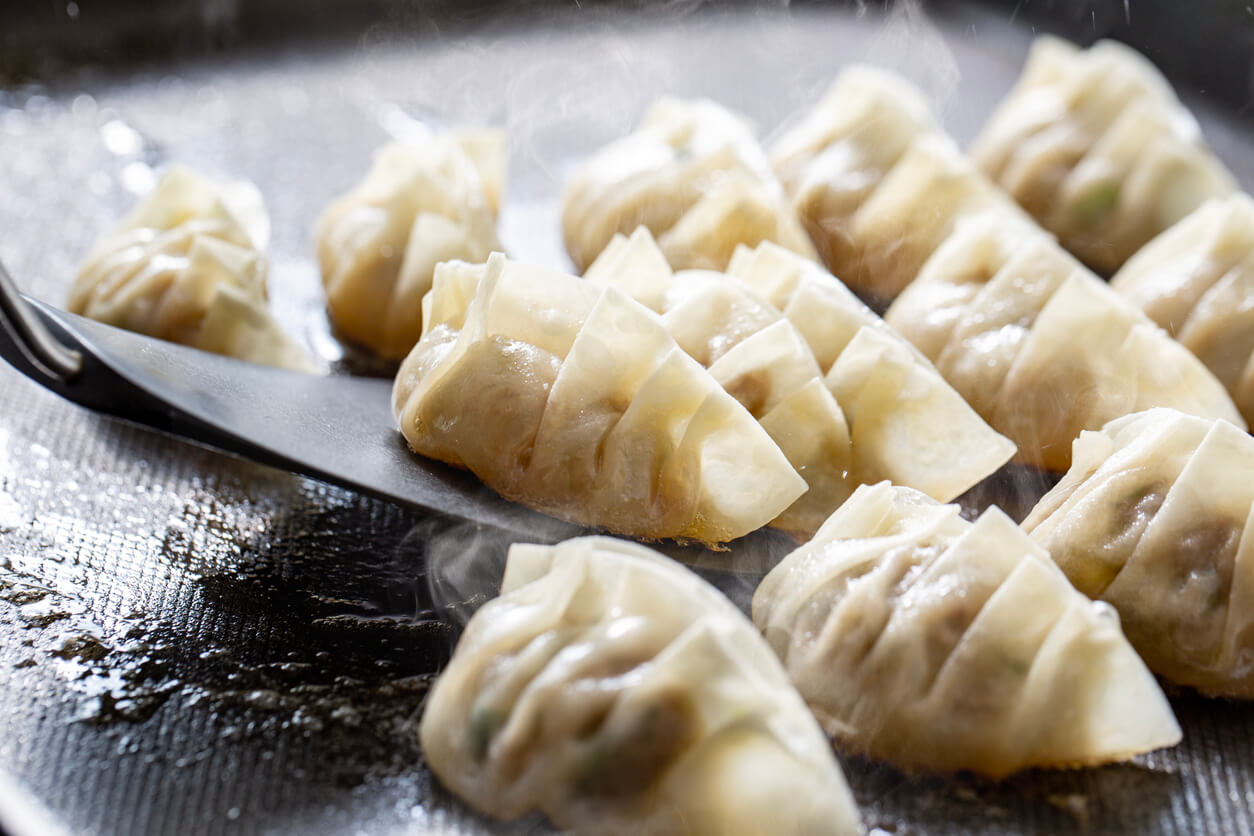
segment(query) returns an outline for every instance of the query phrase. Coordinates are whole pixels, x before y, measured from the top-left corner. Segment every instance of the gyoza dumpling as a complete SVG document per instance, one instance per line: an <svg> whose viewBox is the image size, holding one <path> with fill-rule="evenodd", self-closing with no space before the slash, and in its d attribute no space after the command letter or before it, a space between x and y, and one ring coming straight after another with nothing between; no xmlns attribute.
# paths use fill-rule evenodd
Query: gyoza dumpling
<svg viewBox="0 0 1254 836"><path fill-rule="evenodd" d="M937 126L921 93L904 80L883 71L857 66L842 71L827 96L798 126L782 136L772 149L771 161L792 196L794 207L830 270L859 295L890 301L914 278L923 263L961 216L992 208L1020 215L1013 202L976 170Z"/></svg>
<svg viewBox="0 0 1254 836"><path fill-rule="evenodd" d="M955 498L1005 463L1015 452L1015 444L991 428L940 375L930 362L826 270L768 242L752 250L742 247L733 258L727 273L757 292L792 323L813 352L826 383L840 405L850 427L853 457L852 474L856 482L871 483L885 479L920 490L943 502Z"/></svg>
<svg viewBox="0 0 1254 836"><path fill-rule="evenodd" d="M1254 199L1242 192L1208 202L1135 253L1113 278L1110 285L1199 357L1226 387L1247 422L1254 421Z"/></svg>
<svg viewBox="0 0 1254 836"><path fill-rule="evenodd" d="M128 330L257 363L305 371L317 369L308 354L287 335L267 308L266 278L267 262L261 251L268 236L268 221L259 191L247 182L217 184L184 167L171 167L152 193L94 247L79 271L66 303L69 311Z"/></svg>
<svg viewBox="0 0 1254 836"><path fill-rule="evenodd" d="M716 590L681 566L644 547L608 538L587 537L552 546L514 545L510 551L500 597L484 605L469 622L450 662L429 695L420 729L425 759L443 783L475 809L497 818L514 819L539 809L561 829L580 834L828 834L848 836L862 832L856 807L824 736L769 649L744 616Z"/></svg>
<svg viewBox="0 0 1254 836"><path fill-rule="evenodd" d="M804 492L805 483L763 429L703 368L681 350L654 314L618 291L551 270L514 263L495 253L484 266L453 262L439 265L427 301L426 333L402 365L394 387L394 412L403 435L415 452L467 468L504 497L571 521L644 538L689 538L712 544L736 538L767 524Z"/></svg>
<svg viewBox="0 0 1254 836"><path fill-rule="evenodd" d="M1053 37L1041 37L1034 44L1019 82L995 112L972 147L972 158L1069 249L1099 272L1113 272L1140 247L1207 200L1235 190L1233 177L1206 147L1197 124L1158 71L1141 54L1115 41L1102 41L1084 51Z"/></svg>
<svg viewBox="0 0 1254 836"><path fill-rule="evenodd" d="M1058 485L1042 499L1023 524L1034 540L1044 547L1081 592L1112 604L1119 612L1127 636L1152 670L1172 681L1218 696L1254 698L1254 438L1224 421L1199 418L1168 409L1155 409L1119 418L1098 431L1082 433L1075 442L1072 468Z"/></svg>
<svg viewBox="0 0 1254 836"><path fill-rule="evenodd" d="M1243 422L1220 382L1191 354L1035 227L995 213L965 220L931 258L916 279L889 309L885 320L916 345L989 424L1017 442L1021 462L1062 472L1070 465L1071 441L1084 429L1098 428L1113 418L1155 406L1172 406L1188 413Z"/></svg>
<svg viewBox="0 0 1254 836"><path fill-rule="evenodd" d="M807 491L771 522L772 526L808 538L825 518L849 496L855 486L849 430L842 410L827 387L813 355L800 334L781 313L734 278L713 271L685 270L674 274L646 228L640 226L629 240L618 234L584 275L587 281L619 288L643 303L651 303L680 347L708 370L713 378L755 417L807 483Z"/></svg>
<svg viewBox="0 0 1254 836"><path fill-rule="evenodd" d="M438 262L456 259L479 263L501 247L495 231L496 213L504 179L505 139L500 132L482 131L433 136L419 140L389 143L377 151L371 168L364 181L330 205L320 217L314 234L331 321L342 335L386 358L402 359L422 334L421 304Z"/></svg>
<svg viewBox="0 0 1254 836"><path fill-rule="evenodd" d="M650 229L673 267L722 269L737 244L771 240L810 257L818 256L790 208L747 122L712 101L661 98L651 107L638 131L603 148L581 165L564 192L562 214L563 233L567 250L579 271L591 264L617 233L629 234L640 225Z"/></svg>
<svg viewBox="0 0 1254 836"><path fill-rule="evenodd" d="M898 74L857 63L843 68L823 98L797 123L780 136L770 150L770 164L788 192L795 194L803 181L816 170L826 168L832 182L827 196L844 207L836 215L851 215L918 136L943 133L922 93ZM858 176L843 177L848 172Z"/></svg>
<svg viewBox="0 0 1254 836"><path fill-rule="evenodd" d="M995 506L972 524L960 519L958 507L941 505L914 490L883 484L861 487L824 525L813 540L788 556L763 581L753 598L753 617L824 728L851 750L910 769L975 772L998 778L1026 768L1084 766L1116 761L1179 742L1181 732L1156 681L1124 637L1114 611L1077 593L1047 554Z"/></svg>
<svg viewBox="0 0 1254 836"><path fill-rule="evenodd" d="M809 485L809 490L771 525L808 537L859 483L891 479L917 487L943 500L952 499L999 467L1013 454L1014 445L987 426L913 349L817 264L769 242L738 250L728 274L689 270L673 273L643 226L628 239L618 235L586 273L587 280L614 285L654 307L677 342L757 418ZM815 298L804 322L825 348L823 363L817 361L802 332L770 301L736 276L737 272L775 291L785 281Z"/></svg>

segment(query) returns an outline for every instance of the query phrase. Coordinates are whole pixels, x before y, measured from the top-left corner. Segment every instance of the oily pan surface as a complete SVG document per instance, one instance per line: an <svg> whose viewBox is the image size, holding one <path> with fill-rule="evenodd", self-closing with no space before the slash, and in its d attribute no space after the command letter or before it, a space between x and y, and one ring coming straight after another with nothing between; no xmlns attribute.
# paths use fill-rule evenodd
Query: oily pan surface
<svg viewBox="0 0 1254 836"><path fill-rule="evenodd" d="M490 533L461 529L293 475L248 463L72 407L3 365L0 384L0 769L11 772L73 832L98 834L548 832L541 820L502 825L475 817L433 782L417 747L417 723L428 681L449 654L458 622L498 579L505 544ZM347 369L323 315L309 232L318 211L361 176L376 145L425 121L504 123L512 138L511 174L500 234L514 257L565 266L556 216L560 185L578 158L629 129L656 94L707 95L750 115L767 133L818 97L842 64L861 59L900 70L935 97L948 128L964 143L1015 79L1031 35L998 12L947 10L937 18L820 8L689 12L694 4L671 4L630 22L608 12L444 29L434 22L337 41L280 41L223 59L169 60L116 71L76 70L45 84L0 88L0 257L28 292L59 305L91 242L123 213L166 161L256 181L268 201L273 228L271 284L280 317L339 374ZM869 829L890 833L1254 833L1254 716L1246 706L1178 694L1172 700L1186 735L1181 747L1103 769L1022 775L1003 784L909 777L859 760L844 763ZM1249 128L1184 92L1218 153L1248 189L1254 182ZM752 580L718 577L743 604Z"/></svg>

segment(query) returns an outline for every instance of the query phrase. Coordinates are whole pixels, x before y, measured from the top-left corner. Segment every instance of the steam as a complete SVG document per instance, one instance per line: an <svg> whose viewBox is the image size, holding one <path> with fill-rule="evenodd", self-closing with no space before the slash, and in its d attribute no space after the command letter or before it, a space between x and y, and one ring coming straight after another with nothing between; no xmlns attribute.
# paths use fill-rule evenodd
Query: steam
<svg viewBox="0 0 1254 836"><path fill-rule="evenodd" d="M475 523L462 523L430 518L408 532L398 549L425 574L427 600L419 603L419 612L430 611L441 620L458 629L462 628L482 605L498 595L510 546L516 543L551 543L560 538L540 536L532 537L502 528ZM763 576L798 544L791 537L769 529L763 529L728 545L725 551L714 551L701 546L667 541L647 545L685 565L722 592L746 613L754 591Z"/></svg>
<svg viewBox="0 0 1254 836"><path fill-rule="evenodd" d="M932 23L924 9L921 0L898 0L892 7L876 35L870 40L865 61L894 71L912 80L924 90L937 113L942 111L957 89L961 76L957 61L940 30Z"/></svg>
<svg viewBox="0 0 1254 836"><path fill-rule="evenodd" d="M413 529L405 539L405 543L416 544L425 556L427 589L431 608L439 619L457 628L462 628L478 608L498 595L509 547L515 542L529 542L518 534L498 528L472 523L449 523L445 521L427 521Z"/></svg>

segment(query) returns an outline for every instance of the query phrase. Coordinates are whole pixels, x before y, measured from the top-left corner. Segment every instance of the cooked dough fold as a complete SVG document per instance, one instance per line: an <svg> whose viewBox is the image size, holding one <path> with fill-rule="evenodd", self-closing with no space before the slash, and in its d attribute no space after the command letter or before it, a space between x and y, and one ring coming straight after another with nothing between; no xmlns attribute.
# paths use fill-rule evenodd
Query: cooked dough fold
<svg viewBox="0 0 1254 836"><path fill-rule="evenodd" d="M330 205L319 218L315 231L317 255L327 296L328 313L338 332L384 357L399 360L407 354L422 334L421 304L438 262L456 259L479 263L501 247L494 227L503 184L506 148L503 133L485 130L456 132L413 141L391 143L378 150L366 179Z"/></svg>
<svg viewBox="0 0 1254 836"><path fill-rule="evenodd" d="M649 229L674 268L723 269L737 244L754 245L768 239L811 258L818 257L787 202L747 122L712 101L663 98L653 104L637 131L602 148L581 165L565 188L561 221L567 250L579 271L589 266L617 234L631 234L639 225Z"/></svg>
<svg viewBox="0 0 1254 836"><path fill-rule="evenodd" d="M1090 601L1074 589L1048 555L994 506L972 524L960 519L958 507L941 505L914 490L883 484L861 487L824 525L813 540L787 557L764 579L753 599L753 618L825 728L851 750L910 769L945 772L968 770L996 778L1033 767L1073 767L1111 762L1179 742L1181 734L1162 691L1120 631L1118 618L1108 606Z"/></svg>
<svg viewBox="0 0 1254 836"><path fill-rule="evenodd" d="M889 309L885 320L911 341L990 424L1018 443L1019 461L1060 472L1070 465L1071 443L1083 429L1096 429L1114 418L1155 406L1171 406L1194 415L1223 418L1245 426L1222 385L1202 363L1033 225L993 214L966 219L929 260L917 278Z"/></svg>
<svg viewBox="0 0 1254 836"><path fill-rule="evenodd" d="M1036 40L1018 83L988 121L970 152L978 165L1018 201L1069 250L1099 272L1112 273L1149 240L1211 198L1226 195L1236 188L1231 174L1205 145L1198 125L1157 69L1139 53L1115 41L1102 41L1085 50L1048 36Z"/></svg>
<svg viewBox="0 0 1254 836"><path fill-rule="evenodd" d="M683 352L654 314L620 292L555 271L514 263L495 253L484 265L448 262L437 267L432 290L424 300L426 332L401 367L394 389L394 412L403 435L415 452L467 468L504 497L571 521L643 538L688 538L712 544L740 537L771 521L805 491L805 483L763 429L699 364Z"/></svg>
<svg viewBox="0 0 1254 836"><path fill-rule="evenodd" d="M266 275L268 263L262 251L268 236L268 221L260 193L248 182L217 184L184 167L174 166L164 175L153 192L117 226L97 243L78 272L66 305L69 311L121 328L248 361L303 371L317 370L310 356L284 332L267 307Z"/></svg>
<svg viewBox="0 0 1254 836"><path fill-rule="evenodd" d="M432 690L420 728L425 757L442 782L480 812L509 820L539 809L564 831L601 834L786 833L850 836L862 832L856 807L826 740L766 644L740 612L715 589L681 566L639 545L594 536L550 546L513 545L499 598L487 603L470 621L449 665Z"/></svg>
<svg viewBox="0 0 1254 836"><path fill-rule="evenodd" d="M629 239L618 234L584 276L591 282L616 286L656 310L675 340L763 425L810 488L771 525L808 538L860 483L892 479L918 488L943 500L950 500L999 467L1013 454L1013 444L990 429L938 375L928 362L819 265L767 241L754 248L738 247L727 274L701 270L672 272L647 230L641 226ZM779 309L797 296L806 313L797 317L826 349L820 365L800 328ZM770 300L753 288L751 282L776 293Z"/></svg>
<svg viewBox="0 0 1254 836"><path fill-rule="evenodd" d="M1210 201L1139 250L1112 279L1111 286L1200 358L1225 386L1248 424L1254 420L1254 199L1242 192Z"/></svg>
<svg viewBox="0 0 1254 836"><path fill-rule="evenodd" d="M783 134L771 150L771 162L788 190L797 213L830 270L858 294L885 304L912 282L920 267L961 218L990 208L1018 216L1023 212L967 160L936 123L922 94L902 78L886 71L855 65L842 71L825 97L795 127Z"/></svg>
<svg viewBox="0 0 1254 836"><path fill-rule="evenodd" d="M1168 409L1153 409L1115 420L1098 431L1082 433L1076 441L1071 470L1025 519L1024 528L1045 548L1082 593L1110 603L1119 611L1127 636L1153 671L1176 683L1191 686L1212 695L1254 699L1254 438L1224 421L1199 418Z"/></svg>

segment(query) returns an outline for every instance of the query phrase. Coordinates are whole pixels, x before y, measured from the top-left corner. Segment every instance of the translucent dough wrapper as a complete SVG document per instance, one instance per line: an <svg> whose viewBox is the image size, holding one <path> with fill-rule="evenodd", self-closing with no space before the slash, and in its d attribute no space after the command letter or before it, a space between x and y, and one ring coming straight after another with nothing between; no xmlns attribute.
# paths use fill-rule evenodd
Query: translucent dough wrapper
<svg viewBox="0 0 1254 836"><path fill-rule="evenodd" d="M1248 424L1254 420L1254 199L1242 192L1208 202L1139 250L1112 279L1111 286L1200 358L1225 386Z"/></svg>
<svg viewBox="0 0 1254 836"><path fill-rule="evenodd" d="M1090 601L1074 589L1048 555L995 507L970 524L960 518L958 507L941 505L914 490L883 484L861 487L821 528L814 540L789 555L763 581L753 598L753 617L825 729L851 750L907 769L940 772L970 770L996 779L1027 768L1087 766L1116 761L1180 742L1181 732L1157 683L1121 632L1118 618L1108 606Z"/></svg>
<svg viewBox="0 0 1254 836"><path fill-rule="evenodd" d="M425 334L400 368L393 391L394 410L401 432L415 452L468 469L503 496L566 520L642 538L686 538L712 544L734 539L767 524L804 492L805 483L763 429L697 362L684 353L655 315L614 288L605 288L556 271L514 263L495 253L483 266L452 262L440 265L424 306L429 311Z"/></svg>
<svg viewBox="0 0 1254 836"><path fill-rule="evenodd" d="M306 351L287 335L267 307L266 276L268 264L261 250L268 236L268 221L260 193L248 182L217 184L184 167L174 166L163 177L153 192L112 231L97 243L81 267L67 300L67 310L117 327L252 362L309 372L318 368Z"/></svg>
<svg viewBox="0 0 1254 836"><path fill-rule="evenodd" d="M484 261L491 252L502 249L495 230L497 208L503 186L506 152L504 134L492 130L433 136L410 142L394 142L380 148L364 181L331 204L320 217L314 233L330 319L340 334L384 357L398 360L404 358L422 334L421 304L437 264L446 260Z"/></svg>
<svg viewBox="0 0 1254 836"><path fill-rule="evenodd" d="M849 496L854 486L849 477L851 458L849 431L843 413L823 381L822 374L810 350L793 326L773 307L736 280L714 271L686 270L674 274L646 228L640 226L629 239L617 234L584 276L589 282L615 287L653 306L680 347L709 371L712 377L757 419L807 484L807 491L773 521L772 526L808 538L827 516Z"/></svg>
<svg viewBox="0 0 1254 836"><path fill-rule="evenodd" d="M921 490L939 501L951 501L1013 457L1016 445L990 427L939 374L929 361L826 270L779 247L765 243L751 250L743 246L734 256L727 273L754 290L792 323L811 350L850 427L854 484L888 480Z"/></svg>
<svg viewBox="0 0 1254 836"><path fill-rule="evenodd" d="M823 323L823 307L812 307L810 325L825 334L845 330L844 343L821 368L800 330L772 303L734 275L692 270L673 272L643 226L628 239L617 235L584 276L588 281L612 285L651 305L679 344L761 423L809 485L807 492L771 524L808 539L859 483L894 478L951 500L999 466L1013 454L1013 445L990 429L920 356L817 264L767 241L751 251L741 245L732 265L758 283L803 276L839 288L834 313Z"/></svg>
<svg viewBox="0 0 1254 836"><path fill-rule="evenodd" d="M1025 519L1024 528L1044 547L1083 594L1111 603L1119 612L1128 638L1156 674L1212 695L1254 699L1254 438L1224 421L1199 418L1168 409L1154 409L1117 419L1098 431L1085 432L1075 441L1072 468Z"/></svg>
<svg viewBox="0 0 1254 836"><path fill-rule="evenodd" d="M565 188L561 219L567 251L580 272L589 266L617 234L629 234L641 225L656 237L670 264L676 268L723 269L738 243L753 245L767 239L814 259L818 256L792 210L747 122L712 101L663 98L653 104L637 131L602 148L580 166Z"/></svg>
<svg viewBox="0 0 1254 836"><path fill-rule="evenodd" d="M601 834L786 833L843 836L862 833L855 804L823 734L771 652L744 616L723 595L687 570L644 547L607 538L579 538L554 546L512 546L500 597L484 605L467 626L452 659L430 694L420 728L425 757L441 781L478 811L510 820L539 809L564 831Z"/></svg>
<svg viewBox="0 0 1254 836"><path fill-rule="evenodd" d="M921 92L894 74L857 65L841 72L825 98L795 127L783 135L772 148L771 162L786 185L797 213L830 270L861 296L889 302L913 280L919 268L961 217L991 208L1017 215L1022 212L966 159L938 127Z"/></svg>
<svg viewBox="0 0 1254 836"><path fill-rule="evenodd" d="M966 219L930 259L917 278L886 313L886 321L911 341L989 424L1017 442L1020 462L1062 472L1070 465L1071 442L1084 429L1096 429L1114 418L1156 406L1170 406L1199 416L1223 418L1245 426L1222 385L1199 360L1064 251L1049 236L1028 223L995 214Z"/></svg>
<svg viewBox="0 0 1254 836"><path fill-rule="evenodd" d="M1055 38L1043 37L1035 42L1019 82L991 117L972 147L973 159L1070 250L1100 273L1114 272L1142 245L1209 199L1234 191L1234 178L1205 145L1197 124L1161 75L1140 53L1114 41L1102 41L1084 51Z"/></svg>

